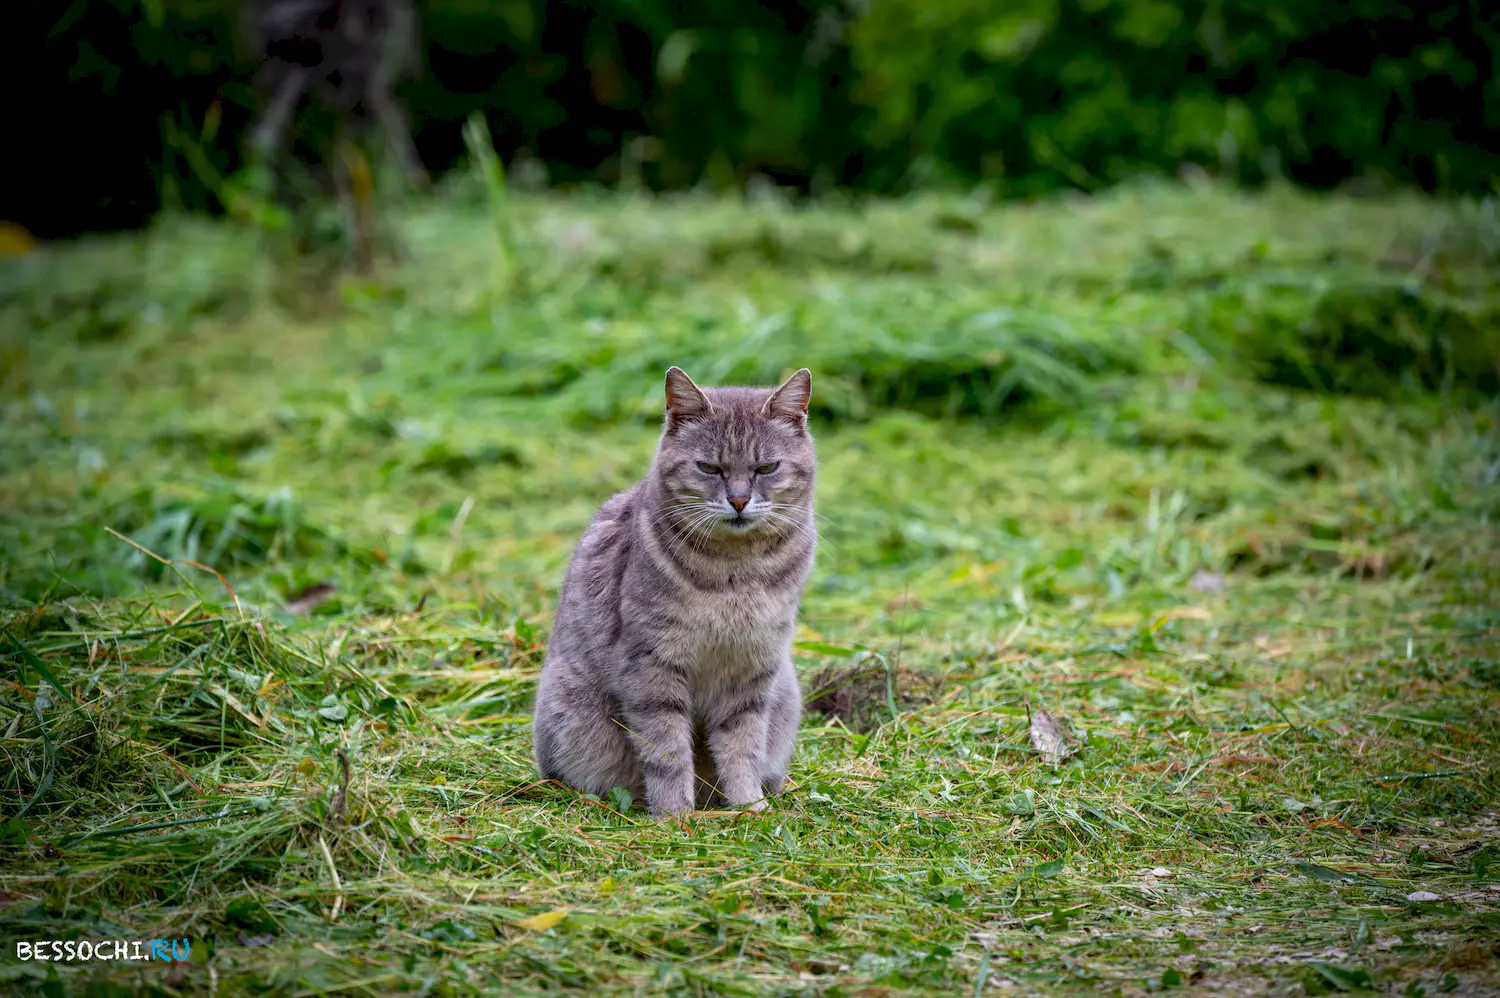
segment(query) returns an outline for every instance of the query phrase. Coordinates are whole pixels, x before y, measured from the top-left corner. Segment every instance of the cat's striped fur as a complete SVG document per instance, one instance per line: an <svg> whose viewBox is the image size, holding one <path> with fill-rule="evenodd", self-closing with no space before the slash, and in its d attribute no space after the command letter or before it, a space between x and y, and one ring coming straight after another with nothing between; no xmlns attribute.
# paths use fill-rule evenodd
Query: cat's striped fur
<svg viewBox="0 0 1500 998"><path fill-rule="evenodd" d="M596 794L624 786L658 815L690 811L695 802L761 809L785 782L801 710L800 693L789 655L798 604L814 556L813 495L816 459L806 420L811 376L801 369L777 389L734 388L700 389L678 368L666 373L666 424L649 474L633 488L610 499L596 514L574 554L565 579L538 692L533 732L541 774Z"/></svg>

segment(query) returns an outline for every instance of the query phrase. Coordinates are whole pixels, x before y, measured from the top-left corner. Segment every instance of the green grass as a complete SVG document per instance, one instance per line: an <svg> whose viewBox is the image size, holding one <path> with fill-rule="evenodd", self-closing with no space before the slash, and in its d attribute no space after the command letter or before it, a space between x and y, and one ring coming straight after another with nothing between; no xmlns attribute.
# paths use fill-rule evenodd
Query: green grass
<svg viewBox="0 0 1500 998"><path fill-rule="evenodd" d="M0 265L0 809L0 878L3 988L38 994L574 994L1045 995L1217 989L1232 994L1494 994L1500 902L1500 404L1500 232L1491 207L1145 186L1094 200L997 207L954 198L796 209L775 203L513 196L509 207L519 279L496 285L496 230L473 179L397 219L408 257L364 282L289 256L276 237L195 219L166 219L149 233L46 248ZM797 662L808 694L829 667L890 669L898 685L865 682L851 723L808 716L789 790L764 816L701 815L673 824L536 781L528 712L559 580L575 538L599 502L643 473L655 443L663 369L675 362L701 382L771 381L803 363L814 371L823 543L805 601ZM15 939L191 937L186 967L17 963ZM1030 746L1026 717L1038 708L1068 717L1081 751L1053 767Z"/></svg>

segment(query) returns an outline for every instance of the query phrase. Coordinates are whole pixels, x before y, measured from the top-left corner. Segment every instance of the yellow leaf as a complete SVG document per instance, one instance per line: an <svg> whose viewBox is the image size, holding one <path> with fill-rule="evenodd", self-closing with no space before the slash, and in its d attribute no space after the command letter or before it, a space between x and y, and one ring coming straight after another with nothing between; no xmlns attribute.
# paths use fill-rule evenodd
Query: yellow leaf
<svg viewBox="0 0 1500 998"><path fill-rule="evenodd" d="M309 757L304 757L296 767L296 772L305 776L311 776L316 772L317 768L316 763Z"/></svg>
<svg viewBox="0 0 1500 998"><path fill-rule="evenodd" d="M568 913L568 909L558 909L520 920L515 923L519 927L534 931L544 931L552 928L562 921Z"/></svg>
<svg viewBox="0 0 1500 998"><path fill-rule="evenodd" d="M432 781L435 784L446 784L446 778L445 774L437 774Z"/></svg>
<svg viewBox="0 0 1500 998"><path fill-rule="evenodd" d="M600 882L598 889L600 894L606 895L611 894L616 890L616 885L612 876L607 876L604 880Z"/></svg>
<svg viewBox="0 0 1500 998"><path fill-rule="evenodd" d="M236 698L226 690L217 686L209 686L209 692L219 696L226 705L260 728L266 727L266 722L257 717L252 713Z"/></svg>
<svg viewBox="0 0 1500 998"><path fill-rule="evenodd" d="M6 221L0 221L0 256L17 256L25 254L36 245L36 240L29 232L22 227L14 223Z"/></svg>

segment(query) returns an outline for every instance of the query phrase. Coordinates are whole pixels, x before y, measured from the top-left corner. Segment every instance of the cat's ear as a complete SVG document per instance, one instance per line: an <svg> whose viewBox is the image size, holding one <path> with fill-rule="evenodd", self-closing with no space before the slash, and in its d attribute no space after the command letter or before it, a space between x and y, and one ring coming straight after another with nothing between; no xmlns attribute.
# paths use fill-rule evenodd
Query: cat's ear
<svg viewBox="0 0 1500 998"><path fill-rule="evenodd" d="M711 411L710 403L702 391L682 369L673 366L666 372L665 381L667 428L670 433L684 423L703 418Z"/></svg>
<svg viewBox="0 0 1500 998"><path fill-rule="evenodd" d="M805 427L806 418L811 392L811 378L809 369L804 368L797 371L772 393L763 406L763 414L768 418L781 420L792 424L800 429Z"/></svg>

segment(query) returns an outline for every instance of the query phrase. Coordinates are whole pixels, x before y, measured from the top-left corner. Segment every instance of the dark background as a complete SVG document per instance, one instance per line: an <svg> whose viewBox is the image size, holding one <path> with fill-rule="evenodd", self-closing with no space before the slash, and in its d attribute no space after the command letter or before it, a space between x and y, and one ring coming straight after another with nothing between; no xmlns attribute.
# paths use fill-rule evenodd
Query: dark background
<svg viewBox="0 0 1500 998"><path fill-rule="evenodd" d="M1188 163L1251 186L1275 174L1315 188L1362 178L1449 194L1477 194L1500 186L1500 4L1309 0L1036 0L1020 2L901 0L732 2L728 0L434 0L421 4L423 67L400 87L423 159L439 175L463 156L462 120L482 109L502 157L540 160L551 184L638 182L662 191L706 183L727 190L757 174L814 195L832 187L897 194L919 186L984 184L1000 197L1031 197L1061 188L1097 189L1145 172L1173 172ZM6 65L8 172L0 215L46 237L143 225L163 206L218 211L212 188L189 164L181 135L203 149L215 170L230 175L240 164L240 138L254 106L250 64L234 38L239 4L229 0L13 0Z"/></svg>

